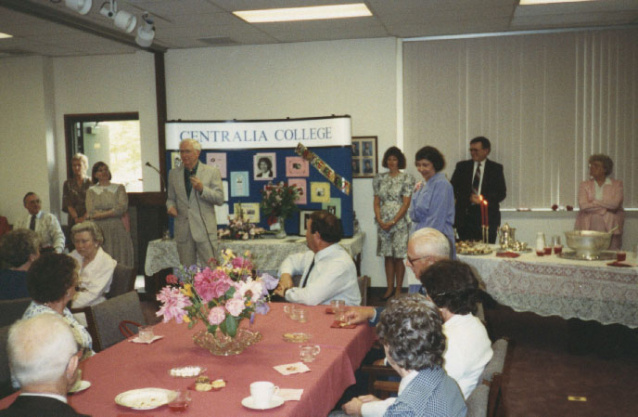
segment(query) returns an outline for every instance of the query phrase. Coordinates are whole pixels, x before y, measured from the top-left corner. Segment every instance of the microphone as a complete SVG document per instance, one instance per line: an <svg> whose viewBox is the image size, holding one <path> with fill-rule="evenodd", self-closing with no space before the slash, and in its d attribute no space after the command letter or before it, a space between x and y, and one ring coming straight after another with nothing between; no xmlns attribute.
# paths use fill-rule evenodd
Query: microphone
<svg viewBox="0 0 638 417"><path fill-rule="evenodd" d="M159 169L154 166L149 162L147 161L145 165L151 168L159 174L162 190L162 192L165 192L166 190L164 179Z"/></svg>

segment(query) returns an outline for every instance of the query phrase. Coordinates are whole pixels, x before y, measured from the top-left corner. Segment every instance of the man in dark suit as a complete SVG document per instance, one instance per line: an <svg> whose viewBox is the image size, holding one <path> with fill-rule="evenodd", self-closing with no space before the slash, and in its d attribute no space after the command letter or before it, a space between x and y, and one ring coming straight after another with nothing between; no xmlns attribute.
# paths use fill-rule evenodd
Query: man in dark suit
<svg viewBox="0 0 638 417"><path fill-rule="evenodd" d="M506 187L502 165L487 159L491 149L490 141L484 137L476 137L470 141L470 151L472 159L457 163L451 182L454 188L456 203L455 225L459 236L461 240L482 240L480 195L488 204L489 243L495 243L497 230L500 225L501 218L500 213L500 202L506 198Z"/></svg>
<svg viewBox="0 0 638 417"><path fill-rule="evenodd" d="M210 258L217 258L217 226L214 205L223 205L224 199L221 176L218 168L200 163L201 144L193 139L184 139L180 144L180 155L183 165L170 171L167 203L167 211L168 215L175 218L175 236L180 262L184 265L189 266L195 264L199 255L200 263L207 263Z"/></svg>
<svg viewBox="0 0 638 417"><path fill-rule="evenodd" d="M70 327L61 317L51 314L41 314L30 319L17 321L10 329L7 346L9 361L12 373L21 386L21 393L7 409L0 411L1 417L88 417L76 412L67 402L67 393L74 384L78 375L77 371L79 360L78 347Z"/></svg>

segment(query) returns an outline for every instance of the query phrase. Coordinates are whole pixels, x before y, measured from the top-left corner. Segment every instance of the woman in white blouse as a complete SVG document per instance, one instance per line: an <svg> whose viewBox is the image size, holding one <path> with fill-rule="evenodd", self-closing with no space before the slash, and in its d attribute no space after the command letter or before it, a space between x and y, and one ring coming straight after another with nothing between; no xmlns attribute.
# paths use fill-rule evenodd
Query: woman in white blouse
<svg viewBox="0 0 638 417"><path fill-rule="evenodd" d="M80 308L93 305L98 304L106 300L105 295L110 289L115 267L117 263L113 258L102 249L103 237L102 232L98 226L92 221L86 221L82 223L74 225L71 231L73 241L76 249L70 254L78 263L80 267L79 276L79 286L83 291L78 292L73 302L73 308Z"/></svg>

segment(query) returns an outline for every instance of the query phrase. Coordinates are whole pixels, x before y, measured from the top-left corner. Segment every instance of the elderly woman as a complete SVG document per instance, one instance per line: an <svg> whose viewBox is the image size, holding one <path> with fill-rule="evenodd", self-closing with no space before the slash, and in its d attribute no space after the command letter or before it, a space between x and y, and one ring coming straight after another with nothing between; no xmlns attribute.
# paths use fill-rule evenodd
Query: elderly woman
<svg viewBox="0 0 638 417"><path fill-rule="evenodd" d="M76 296L78 280L78 266L75 260L66 254L44 254L33 263L27 274L27 287L30 295L33 300L23 315L23 319L31 318L40 314L55 314L60 316L71 326L76 342L84 351L84 358L93 355L91 337L87 330L74 317L66 305Z"/></svg>
<svg viewBox="0 0 638 417"><path fill-rule="evenodd" d="M575 230L589 230L607 232L615 228L609 249L616 250L621 250L624 219L623 200L623 181L609 178L613 170L613 162L609 156L601 154L594 154L589 159L589 172L591 179L580 183L578 198L580 210L577 217L575 225Z"/></svg>
<svg viewBox="0 0 638 417"><path fill-rule="evenodd" d="M447 339L447 344L444 355L446 373L457 382L466 400L478 384L485 365L489 362L493 355L491 343L484 325L476 316L479 297L479 283L470 266L460 261L448 260L441 260L432 265L422 273L420 279L429 297L439 309L444 322L443 331Z"/></svg>
<svg viewBox="0 0 638 417"><path fill-rule="evenodd" d="M80 267L79 276L79 286L84 290L78 293L73 302L73 308L80 308L101 303L106 300L105 295L109 290L113 277L114 270L117 263L112 257L103 250L101 246L104 240L100 229L93 221L87 221L76 225L71 229L72 239L76 249L70 254L78 263Z"/></svg>
<svg viewBox="0 0 638 417"><path fill-rule="evenodd" d="M403 260L406 256L409 227L408 220L405 216L410 205L410 200L415 181L412 175L399 171L406 168L406 158L399 148L392 146L385 153L381 165L389 171L378 175L373 179L374 203L374 211L377 224L377 256L383 256L385 260L385 271L387 283L387 289L382 297L385 301L394 294L399 294L402 288L405 271L405 265Z"/></svg>
<svg viewBox="0 0 638 417"><path fill-rule="evenodd" d="M387 410L384 416L401 416L446 417L465 416L467 410L461 393L455 381L447 375L443 367L443 353L445 349L446 339L442 329L442 319L436 306L420 294L412 294L391 299L388 306L381 315L377 330L378 335L383 346L389 363L402 377L397 399Z"/></svg>
<svg viewBox="0 0 638 417"><path fill-rule="evenodd" d="M453 228L455 213L453 187L442 172L445 166L445 158L435 147L427 146L420 149L415 155L415 164L418 171L423 176L423 181L417 183L411 201L409 212L412 223L410 234L424 227L430 227L440 231L450 240L450 255L451 259L456 259L455 241Z"/></svg>
<svg viewBox="0 0 638 417"><path fill-rule="evenodd" d="M134 256L132 240L129 233L125 227L123 216L127 213L128 205L128 198L124 187L120 184L111 183L112 175L107 164L101 161L94 164L92 171L92 178L95 185L91 187L87 193L86 205L89 219L94 221L101 228L104 238L103 249L119 263L129 266L134 266Z"/></svg>
<svg viewBox="0 0 638 417"><path fill-rule="evenodd" d="M68 214L68 224L70 228L75 224L83 222L86 218L87 212L85 203L86 197L86 193L92 184L90 179L86 174L88 167L88 159L84 154L76 153L71 160L73 177L65 181L63 187L63 197L62 210Z"/></svg>
<svg viewBox="0 0 638 417"><path fill-rule="evenodd" d="M0 300L8 300L29 297L26 282L26 275L31 265L39 256L39 240L37 234L33 231L26 229L18 229L8 233L0 238L0 258L3 264L7 269L0 270Z"/></svg>

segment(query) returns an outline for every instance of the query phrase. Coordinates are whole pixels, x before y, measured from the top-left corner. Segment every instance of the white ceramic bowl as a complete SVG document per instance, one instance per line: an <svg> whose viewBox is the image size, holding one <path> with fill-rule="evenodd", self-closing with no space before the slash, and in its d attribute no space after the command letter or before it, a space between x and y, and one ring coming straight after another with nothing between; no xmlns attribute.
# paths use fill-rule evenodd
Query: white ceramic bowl
<svg viewBox="0 0 638 417"><path fill-rule="evenodd" d="M567 246L575 251L577 257L585 259L595 259L601 251L608 249L611 239L611 233L592 231L577 231L568 231L564 232L567 240Z"/></svg>

